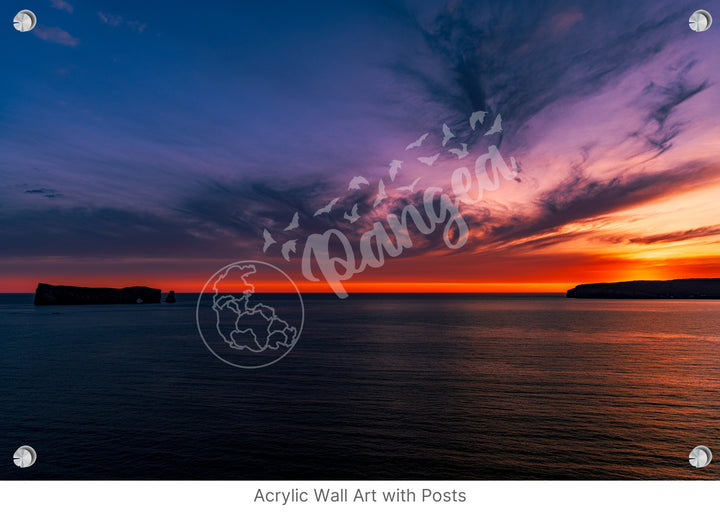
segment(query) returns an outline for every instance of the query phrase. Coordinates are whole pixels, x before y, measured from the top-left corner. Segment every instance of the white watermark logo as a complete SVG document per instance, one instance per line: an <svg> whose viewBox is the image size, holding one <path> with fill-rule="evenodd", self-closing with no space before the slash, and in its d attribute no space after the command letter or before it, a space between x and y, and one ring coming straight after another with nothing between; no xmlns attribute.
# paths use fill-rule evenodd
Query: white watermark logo
<svg viewBox="0 0 720 517"><path fill-rule="evenodd" d="M411 221L417 231L426 236L434 233L439 226L443 225L443 240L448 249L459 249L467 243L469 228L460 211L460 203L473 204L481 200L484 190L496 190L499 186L499 176L512 180L517 173L508 167L496 146L490 146L487 152L476 160L474 176L466 167L456 169L450 177L454 199L437 187L427 187L423 193L423 201L419 208L413 205L405 205L399 216L390 212L385 218L389 232L381 221L375 222L371 229L360 235L358 258L348 237L339 229L330 229L321 234L312 234L306 239L302 260L302 274L308 280L316 282L321 280L313 272L313 266L317 267L325 280L339 298L346 298L348 294L342 283L368 268L380 268L385 264L385 257L399 257L405 249L412 249L413 243L408 227ZM343 254L331 256L331 244L333 239L337 239ZM474 196L470 192L477 192Z"/></svg>
<svg viewBox="0 0 720 517"><path fill-rule="evenodd" d="M431 185L422 190L422 202L406 204L398 213L382 213L385 220L376 220L368 230L359 235L353 231L350 237L339 228L331 228L321 233L313 233L306 237L302 253L301 268L304 279L313 282L325 281L340 299L347 298L348 294L343 283L369 268L381 268L387 257L395 258L414 246L410 228L427 237L442 226L444 245L453 250L461 248L467 243L469 232L468 226L461 212L461 205L475 205L482 200L484 192L498 190L501 178L512 180L518 175L518 164L513 156L507 164L496 145L490 145L475 160L472 168L464 167L455 168L449 178L450 190ZM404 199L415 193L418 185L424 178L416 177L410 183L394 186L395 179L402 174L403 160L395 159L390 162L387 176L379 179L374 190L367 192L373 204L364 207L366 214L371 214L389 200ZM447 124L442 124L441 152L426 156L421 150L426 147L430 133L425 133L405 147L405 151L420 150L421 155L416 157L418 162L428 167L434 167L444 152L461 161L471 154L466 143L460 143L458 148L447 144L458 137ZM279 246L282 257L289 262L292 254L297 253L298 239L292 237ZM362 176L354 176L349 182L347 191L355 191L373 188L372 182ZM315 211L311 217L316 218L332 214L342 197L335 197ZM279 234L264 228L262 252L267 254L273 245L278 244ZM352 225L361 219L359 203L354 203L351 209L341 216ZM484 121L487 113L482 110L470 114L469 123L473 133ZM491 136L502 132L502 117L498 114L484 136ZM290 222L281 232L295 231L301 226L299 213L295 212ZM357 249L352 246L356 240Z"/></svg>
<svg viewBox="0 0 720 517"><path fill-rule="evenodd" d="M239 368L260 368L274 363L290 352L300 338L304 323L304 306L301 294L292 279L277 267L261 261L241 261L227 265L215 273L206 283L198 298L196 309L196 322L202 339L208 349L221 361Z"/></svg>
<svg viewBox="0 0 720 517"><path fill-rule="evenodd" d="M323 218L344 223L319 233L306 234L300 261L302 275L310 282L326 282L339 299L348 298L348 293L343 283L369 268L382 268L387 258L398 257L415 245L411 231L428 236L441 229L443 244L452 251L462 248L469 239L469 227L461 212L461 205L475 205L481 201L485 192L498 190L502 179L515 180L519 171L515 157L505 161L496 145L488 145L470 166L454 167L449 177L440 180L447 188L430 185L417 189L424 176L403 178L403 160L392 159L386 174L375 183L358 174L349 180L346 194L331 199L305 217ZM289 276L271 264L255 261L243 261L231 264L216 272L205 285L197 303L197 325L204 343L213 354L225 363L242 368L258 368L272 364L286 355L298 341L304 322L304 307L299 290ZM429 131L406 146L405 152L420 153L414 157L423 171L445 162L441 157L457 162L471 155L467 141L451 147L448 143L460 137L447 124L443 124L441 139L428 154ZM262 252L268 254L278 250L285 261L298 254L298 238L304 229L299 210L284 222L262 229ZM485 121L486 111L475 111L468 119L472 135ZM483 136L490 136L502 133L503 118L498 114ZM376 218L363 226L364 232L353 231L353 227L364 215Z"/></svg>

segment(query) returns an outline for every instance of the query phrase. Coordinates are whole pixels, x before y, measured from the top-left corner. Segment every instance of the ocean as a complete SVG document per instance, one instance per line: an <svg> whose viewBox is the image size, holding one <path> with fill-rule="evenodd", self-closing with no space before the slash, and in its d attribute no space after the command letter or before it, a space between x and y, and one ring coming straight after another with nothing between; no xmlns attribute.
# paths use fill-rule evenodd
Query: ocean
<svg viewBox="0 0 720 517"><path fill-rule="evenodd" d="M178 294L178 304L110 306L32 306L32 295L0 295L0 479L245 479L382 480L461 479L486 480L531 479L720 479L720 300L587 300L550 296L492 295L353 295L342 302L333 296L306 295L303 334L288 355L269 367L252 370L234 368L218 360L202 342L195 321L196 294ZM718 457L707 467L697 470L688 463L688 454L696 445L707 445ZM39 458L33 467L19 470L12 462L13 451L26 443L36 450Z"/></svg>

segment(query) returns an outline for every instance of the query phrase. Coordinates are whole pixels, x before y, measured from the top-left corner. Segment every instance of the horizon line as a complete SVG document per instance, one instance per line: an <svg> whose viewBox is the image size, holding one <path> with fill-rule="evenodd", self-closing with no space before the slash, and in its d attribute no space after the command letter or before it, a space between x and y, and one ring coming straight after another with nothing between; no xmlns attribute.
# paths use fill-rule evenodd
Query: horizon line
<svg viewBox="0 0 720 517"><path fill-rule="evenodd" d="M505 295L509 294L524 295L564 295L567 291L353 291L348 293L349 295L358 294L492 294ZM305 295L336 295L332 292L320 291L301 291L300 294ZM272 291L264 290L257 294L293 294L297 292L286 290L282 291L270 290ZM13 292L0 292L0 295L10 295L14 294L21 295L36 295L34 291L30 292L24 291L17 291ZM203 291L185 291L171 290L177 294L199 294ZM161 290L161 293L168 294L170 291Z"/></svg>

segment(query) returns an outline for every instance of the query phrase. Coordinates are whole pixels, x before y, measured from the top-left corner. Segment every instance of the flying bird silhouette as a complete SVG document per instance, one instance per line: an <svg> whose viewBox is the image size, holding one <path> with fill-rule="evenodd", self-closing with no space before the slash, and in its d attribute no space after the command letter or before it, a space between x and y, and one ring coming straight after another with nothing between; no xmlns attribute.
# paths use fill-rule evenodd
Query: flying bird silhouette
<svg viewBox="0 0 720 517"><path fill-rule="evenodd" d="M353 223L357 221L360 217L358 211L358 204L356 203L353 207L350 214L349 215L346 211L343 217L347 220L352 224Z"/></svg>
<svg viewBox="0 0 720 517"><path fill-rule="evenodd" d="M485 134L485 136L486 136L498 133L502 131L502 119L500 114L498 114L492 126Z"/></svg>
<svg viewBox="0 0 720 517"><path fill-rule="evenodd" d="M468 147L466 143L462 143L461 145L462 149L458 148L454 148L449 150L450 153L455 154L458 158L459 159L465 158L469 153L467 150L467 146Z"/></svg>
<svg viewBox="0 0 720 517"><path fill-rule="evenodd" d="M429 133L425 133L419 138L415 141L408 145L405 150L409 150L418 147L420 147L425 139L429 136Z"/></svg>
<svg viewBox="0 0 720 517"><path fill-rule="evenodd" d="M444 123L442 127L443 135L442 146L445 147L447 143L450 139L455 138L455 136L447 125L447 124Z"/></svg>
<svg viewBox="0 0 720 517"><path fill-rule="evenodd" d="M388 197L385 190L385 186L383 180L379 180L378 189L378 193L373 205L373 208L377 207L382 201Z"/></svg>
<svg viewBox="0 0 720 517"><path fill-rule="evenodd" d="M315 212L313 216L316 217L320 215L326 214L330 213L334 205L338 202L340 198L336 198L332 200L328 203L328 204Z"/></svg>
<svg viewBox="0 0 720 517"><path fill-rule="evenodd" d="M264 228L263 233L264 242L263 249L263 253L265 253L269 247L273 244L277 242L272 236L268 230Z"/></svg>
<svg viewBox="0 0 720 517"><path fill-rule="evenodd" d="M299 227L299 213L297 212L296 211L289 225L282 231L289 231L295 229Z"/></svg>
<svg viewBox="0 0 720 517"><path fill-rule="evenodd" d="M296 253L296 246L297 240L293 239L286 242L282 245L281 249L281 253L283 257L284 257L286 261L290 261L290 253Z"/></svg>
<svg viewBox="0 0 720 517"><path fill-rule="evenodd" d="M348 190L357 190L361 188L361 185L368 185L370 184L368 180L362 176L356 176L351 179L351 180L349 184Z"/></svg>
<svg viewBox="0 0 720 517"><path fill-rule="evenodd" d="M390 166L389 173L391 181L394 181L395 178L402 165L402 161L398 160L393 160L390 162Z"/></svg>
<svg viewBox="0 0 720 517"><path fill-rule="evenodd" d="M405 191L414 192L414 190L417 184L420 180L422 178L418 177L409 185L408 186L400 187L396 190L401 191Z"/></svg>
<svg viewBox="0 0 720 517"><path fill-rule="evenodd" d="M476 129L476 125L478 122L482 125L487 112L483 111L477 111L472 113L469 119L469 122L471 127L473 131Z"/></svg>
<svg viewBox="0 0 720 517"><path fill-rule="evenodd" d="M432 166L439 157L441 153L437 153L436 155L428 157L418 157L418 161L429 166Z"/></svg>

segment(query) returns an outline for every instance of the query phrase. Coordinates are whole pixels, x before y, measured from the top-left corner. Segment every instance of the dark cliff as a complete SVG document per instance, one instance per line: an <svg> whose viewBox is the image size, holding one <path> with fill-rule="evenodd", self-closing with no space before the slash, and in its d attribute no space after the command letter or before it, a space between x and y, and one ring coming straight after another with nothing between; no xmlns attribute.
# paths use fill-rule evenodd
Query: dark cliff
<svg viewBox="0 0 720 517"><path fill-rule="evenodd" d="M684 279L665 281L633 281L613 283L582 284L567 291L567 298L602 298L625 299L720 299L720 278L713 279Z"/></svg>
<svg viewBox="0 0 720 517"><path fill-rule="evenodd" d="M36 289L34 305L69 305L92 304L122 304L161 303L161 290L140 286L117 289L111 288L93 288L69 286L56 286L40 283Z"/></svg>

